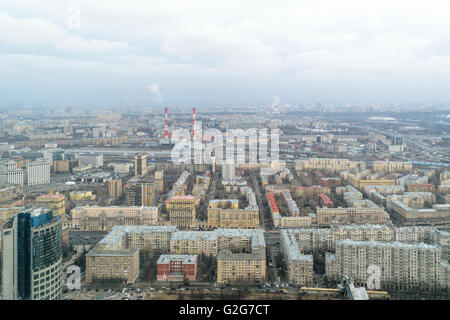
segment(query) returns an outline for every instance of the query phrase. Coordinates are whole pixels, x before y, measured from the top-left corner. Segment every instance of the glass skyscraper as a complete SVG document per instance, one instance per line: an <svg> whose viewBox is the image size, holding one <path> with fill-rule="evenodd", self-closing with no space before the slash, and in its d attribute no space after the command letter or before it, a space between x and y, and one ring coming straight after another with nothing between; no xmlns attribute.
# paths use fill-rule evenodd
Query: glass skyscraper
<svg viewBox="0 0 450 320"><path fill-rule="evenodd" d="M23 299L30 300L51 300L60 299L62 287L62 256L61 233L61 216L53 216L51 209L35 208L17 214L4 225L2 232L3 239L2 244L3 266L2 278L3 290L3 298L9 300Z"/></svg>

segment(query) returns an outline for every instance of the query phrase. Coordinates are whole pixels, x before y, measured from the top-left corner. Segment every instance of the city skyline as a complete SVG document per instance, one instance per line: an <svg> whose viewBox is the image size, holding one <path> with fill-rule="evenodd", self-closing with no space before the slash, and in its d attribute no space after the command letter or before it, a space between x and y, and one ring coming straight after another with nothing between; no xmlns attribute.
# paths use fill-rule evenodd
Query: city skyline
<svg viewBox="0 0 450 320"><path fill-rule="evenodd" d="M450 5L444 0L419 1L297 0L274 1L146 0L0 0L0 301L21 300L81 300L93 305L96 300L152 302L166 317L188 315L225 318L229 315L276 317L286 312L289 303L295 310L310 306L323 313L308 301L381 300L450 300L450 18ZM344 312L359 312L343 303Z"/></svg>

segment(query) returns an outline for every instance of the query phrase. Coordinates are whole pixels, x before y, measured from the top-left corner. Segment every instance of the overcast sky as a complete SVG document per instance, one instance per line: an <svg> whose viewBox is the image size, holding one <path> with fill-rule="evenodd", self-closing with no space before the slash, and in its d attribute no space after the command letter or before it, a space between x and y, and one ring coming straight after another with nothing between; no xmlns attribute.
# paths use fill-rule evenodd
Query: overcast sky
<svg viewBox="0 0 450 320"><path fill-rule="evenodd" d="M320 1L208 0L204 1L138 0L0 0L0 107L12 107L22 105L45 106L105 105L110 106L194 106L270 105L277 96L281 104L334 103L440 103L450 101L450 1L381 0L375 1Z"/></svg>

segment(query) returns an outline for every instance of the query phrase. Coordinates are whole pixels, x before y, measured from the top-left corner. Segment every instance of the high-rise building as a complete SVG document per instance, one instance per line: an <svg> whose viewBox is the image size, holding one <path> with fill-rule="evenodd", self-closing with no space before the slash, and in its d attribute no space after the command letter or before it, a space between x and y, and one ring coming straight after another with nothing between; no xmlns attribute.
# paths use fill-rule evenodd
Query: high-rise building
<svg viewBox="0 0 450 320"><path fill-rule="evenodd" d="M122 180L120 179L110 179L108 183L108 187L109 197L115 200L121 197L122 195Z"/></svg>
<svg viewBox="0 0 450 320"><path fill-rule="evenodd" d="M62 282L62 264L61 221L60 216L53 216L52 210L45 210L41 208L35 208L28 211L18 213L3 226L2 235L2 256L3 260L2 271L3 298L9 300L57 300L61 298Z"/></svg>
<svg viewBox="0 0 450 320"><path fill-rule="evenodd" d="M158 187L155 179L154 181L136 181L129 183L125 186L126 198L128 206L155 206L157 202L158 192Z"/></svg>
<svg viewBox="0 0 450 320"><path fill-rule="evenodd" d="M22 187L24 180L23 176L23 172L22 170L17 168L17 165L15 161L9 160L0 160L0 184L6 184L21 185Z"/></svg>
<svg viewBox="0 0 450 320"><path fill-rule="evenodd" d="M222 180L233 180L235 177L235 167L234 163L225 163L223 164L222 165Z"/></svg>
<svg viewBox="0 0 450 320"><path fill-rule="evenodd" d="M142 176L146 174L147 172L147 154L143 153L139 153L135 155L134 163L135 173L136 176Z"/></svg>
<svg viewBox="0 0 450 320"><path fill-rule="evenodd" d="M27 164L27 176L28 186L32 186L46 184L50 184L50 164L48 160L42 159L38 159L34 161Z"/></svg>
<svg viewBox="0 0 450 320"><path fill-rule="evenodd" d="M158 192L163 192L164 184L164 171L162 170L158 170L156 171L155 172L155 178L157 185Z"/></svg>

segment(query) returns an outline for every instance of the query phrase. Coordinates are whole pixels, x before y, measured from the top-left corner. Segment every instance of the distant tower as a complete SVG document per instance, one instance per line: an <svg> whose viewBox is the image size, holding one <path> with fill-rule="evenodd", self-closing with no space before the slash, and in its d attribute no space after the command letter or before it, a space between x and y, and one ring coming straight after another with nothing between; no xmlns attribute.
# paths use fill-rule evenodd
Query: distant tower
<svg viewBox="0 0 450 320"><path fill-rule="evenodd" d="M193 127L192 134L194 138L195 136L195 129L196 113L196 109L194 106L193 111Z"/></svg>
<svg viewBox="0 0 450 320"><path fill-rule="evenodd" d="M164 123L165 127L165 131L163 136L164 138L168 138L169 137L168 130L168 109L166 106L165 111L165 119Z"/></svg>

